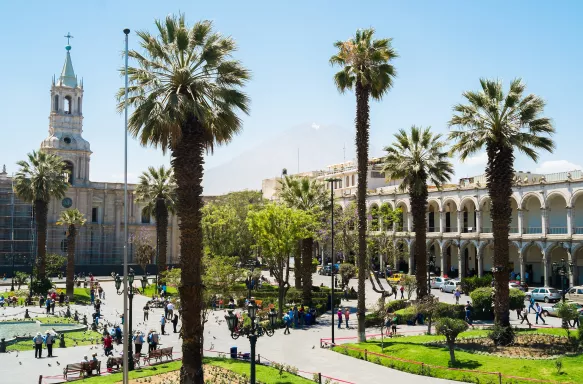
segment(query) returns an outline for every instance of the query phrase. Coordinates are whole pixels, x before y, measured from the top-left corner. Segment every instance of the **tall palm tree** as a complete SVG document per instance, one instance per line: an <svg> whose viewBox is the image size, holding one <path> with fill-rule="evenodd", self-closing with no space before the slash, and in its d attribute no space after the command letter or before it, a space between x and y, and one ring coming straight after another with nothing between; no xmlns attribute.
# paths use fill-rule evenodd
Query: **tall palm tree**
<svg viewBox="0 0 583 384"><path fill-rule="evenodd" d="M421 299L427 295L429 291L426 275L426 238L427 226L426 217L428 194L428 179L437 187L448 181L453 174L453 166L448 159L450 155L445 149L445 142L441 140L441 135L435 135L431 133L430 128L423 128L412 126L409 132L401 130L395 135L396 141L384 149L387 153L384 162L383 170L387 178L393 180L402 180L399 188L407 191L410 197L414 232L415 230L415 266L417 285L417 297Z"/></svg>
<svg viewBox="0 0 583 384"><path fill-rule="evenodd" d="M167 16L165 20L156 20L156 33L152 34L146 31L137 32L143 52L130 51L129 56L138 63L128 69L130 83L128 103L134 110L129 120L129 130L144 146L149 145L170 151L176 182L176 209L179 220L181 257L181 285L179 289L182 306L183 330L181 383L203 383L202 357L203 339L203 295L202 274L203 238L201 229L204 154L213 152L215 146L229 143L235 134L241 132L242 123L239 112L248 113L249 98L240 90L250 78L250 72L232 57L236 47L235 41L214 31L210 21L200 21L191 26L187 25L184 14ZM118 93L118 111L124 109L123 88Z"/></svg>
<svg viewBox="0 0 583 384"><path fill-rule="evenodd" d="M470 91L462 93L468 104L458 104L453 107L454 114L449 123L450 127L456 127L460 129L451 131L449 137L455 143L452 147L452 152L458 153L462 160L485 148L488 159L486 170L487 186L492 203L491 212L493 224L495 280L495 312L496 322L503 326L509 326L509 290L508 285L509 275L507 266L509 262L509 230L512 212L510 200L514 175L514 166L515 151L523 153L536 162L538 158L538 150L552 151L555 143L548 137L554 133L554 128L550 119L546 117L541 117L545 104L541 98L533 94L524 95L525 85L519 78L511 82L509 92L505 95L501 81L481 79L481 90L476 92Z"/></svg>
<svg viewBox="0 0 583 384"><path fill-rule="evenodd" d="M329 201L324 184L318 180L305 177L295 177L286 175L281 181L281 190L280 197L288 206L308 212L316 215L320 214L325 207L329 205ZM295 271L302 274L302 297L305 305L311 306L312 296L312 261L314 238L313 236L302 239L301 255L301 271Z"/></svg>
<svg viewBox="0 0 583 384"><path fill-rule="evenodd" d="M74 282L75 260L76 241L77 231L77 226L83 226L86 222L84 215L77 209L68 209L61 212L59 219L56 224L58 225L67 226L67 262L66 285L66 293L70 300L73 300L74 292Z"/></svg>
<svg viewBox="0 0 583 384"><path fill-rule="evenodd" d="M151 167L140 175L139 182L135 190L136 200L138 202L144 203L143 214L155 217L156 223L157 251L157 259L158 271L165 271L166 269L168 216L175 211L175 193L176 187L172 169L166 169L163 165L158 168Z"/></svg>
<svg viewBox="0 0 583 384"><path fill-rule="evenodd" d="M47 227L48 205L52 197L59 200L63 198L68 187L67 178L65 174L65 164L59 156L42 152L34 152L27 154L28 161L23 160L16 163L21 167L14 177L14 188L17 195L23 200L32 203L34 211L36 224L37 256L37 267L38 273L37 278L42 281L45 280L46 260Z"/></svg>
<svg viewBox="0 0 583 384"><path fill-rule="evenodd" d="M337 65L343 68L334 77L335 83L340 93L354 89L356 94L356 141L358 180L357 187L358 239L358 262L359 266L358 277L358 336L360 341L365 341L365 288L366 270L364 266L366 262L366 232L367 220L366 204L368 157L369 131L370 124L369 115L369 98L380 100L392 87L396 71L390 61L398 56L391 44L391 39L373 39L374 28L357 30L355 36L345 41L338 41L333 45L339 50L330 60L331 65Z"/></svg>

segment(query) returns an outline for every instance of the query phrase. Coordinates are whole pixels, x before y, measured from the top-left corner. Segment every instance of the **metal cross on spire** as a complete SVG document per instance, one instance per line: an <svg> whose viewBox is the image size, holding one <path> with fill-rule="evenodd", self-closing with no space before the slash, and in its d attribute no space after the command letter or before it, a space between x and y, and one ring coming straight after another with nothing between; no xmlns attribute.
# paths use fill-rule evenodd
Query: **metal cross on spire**
<svg viewBox="0 0 583 384"><path fill-rule="evenodd" d="M72 35L71 36L69 31L68 34L63 37L67 38L67 45L70 45L70 38L75 38Z"/></svg>

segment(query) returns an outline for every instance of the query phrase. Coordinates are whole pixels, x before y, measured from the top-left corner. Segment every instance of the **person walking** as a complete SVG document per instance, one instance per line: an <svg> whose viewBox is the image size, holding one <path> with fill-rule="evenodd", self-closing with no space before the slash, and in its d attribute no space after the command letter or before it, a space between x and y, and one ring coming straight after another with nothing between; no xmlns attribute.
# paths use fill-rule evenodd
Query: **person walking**
<svg viewBox="0 0 583 384"><path fill-rule="evenodd" d="M42 346L45 341L44 337L42 336L40 332L37 332L36 336L32 339L34 344L35 352L35 358L42 358Z"/></svg>
<svg viewBox="0 0 583 384"><path fill-rule="evenodd" d="M54 341L54 339L50 331L46 331L45 342L45 344L47 348L47 357L53 357L52 352Z"/></svg>
<svg viewBox="0 0 583 384"><path fill-rule="evenodd" d="M148 320L149 310L150 309L147 303L146 304L143 308L144 315L143 320L144 322Z"/></svg>
<svg viewBox="0 0 583 384"><path fill-rule="evenodd" d="M167 300L164 304L164 316L167 320L168 318L168 307L169 303Z"/></svg>
<svg viewBox="0 0 583 384"><path fill-rule="evenodd" d="M52 301L51 302L50 306L52 315L54 315L54 311L56 302L54 298L50 300Z"/></svg>
<svg viewBox="0 0 583 384"><path fill-rule="evenodd" d="M165 329L166 319L164 315L162 315L160 319L161 331L161 335L165 335Z"/></svg>
<svg viewBox="0 0 583 384"><path fill-rule="evenodd" d="M467 303L465 307L465 320L473 329L472 311L473 309L469 300Z"/></svg>
<svg viewBox="0 0 583 384"><path fill-rule="evenodd" d="M177 333L177 326L179 318L178 314L174 314L174 318L172 319L173 329L173 333Z"/></svg>
<svg viewBox="0 0 583 384"><path fill-rule="evenodd" d="M530 313L530 309L532 308L536 314L535 301L535 300L533 296L531 294L530 299L530 304L528 308L528 313Z"/></svg>
<svg viewBox="0 0 583 384"><path fill-rule="evenodd" d="M51 314L50 313L51 301L50 296L47 296L47 298L45 302L46 312L47 315Z"/></svg>
<svg viewBox="0 0 583 384"><path fill-rule="evenodd" d="M404 297L404 287L402 284L400 287L401 298L403 301Z"/></svg>
<svg viewBox="0 0 583 384"><path fill-rule="evenodd" d="M142 347L144 340L141 331L138 330L134 336L133 335L133 340L136 354L140 354L142 349Z"/></svg>
<svg viewBox="0 0 583 384"><path fill-rule="evenodd" d="M111 352L113 349L113 340L110 334L108 332L103 339L103 344L105 355L106 356L113 355L113 353Z"/></svg>
<svg viewBox="0 0 583 384"><path fill-rule="evenodd" d="M149 336L148 335L149 347L149 352L156 350L157 346L159 342L159 335L154 331L156 330L151 330Z"/></svg>
<svg viewBox="0 0 583 384"><path fill-rule="evenodd" d="M345 310L345 318L346 326L347 330L349 327L349 323L350 311L347 307Z"/></svg>
<svg viewBox="0 0 583 384"><path fill-rule="evenodd" d="M523 304L522 313L522 317L521 324L522 324L526 321L529 326L529 328L531 327L531 323L529 322L528 317L529 311L527 311L527 307L524 305Z"/></svg>
<svg viewBox="0 0 583 384"><path fill-rule="evenodd" d="M173 318L174 304L172 302L168 302L167 308L168 314L167 318L168 320L172 320Z"/></svg>
<svg viewBox="0 0 583 384"><path fill-rule="evenodd" d="M338 322L338 329L341 329L342 319L342 312L340 308L339 308L337 312Z"/></svg>
<svg viewBox="0 0 583 384"><path fill-rule="evenodd" d="M290 328L289 330L291 319L288 313L286 313L283 318L285 326L284 335L289 334L290 334Z"/></svg>
<svg viewBox="0 0 583 384"><path fill-rule="evenodd" d="M456 304L459 304L459 300L461 295L461 292L459 287L456 287L455 292L454 290L454 295L456 300Z"/></svg>
<svg viewBox="0 0 583 384"><path fill-rule="evenodd" d="M394 296L395 300L397 300L397 295L398 291L396 285L393 285L392 288L392 292Z"/></svg>
<svg viewBox="0 0 583 384"><path fill-rule="evenodd" d="M538 323L539 317L544 324L546 325L546 321L544 319L542 315L542 308L537 302L535 305L536 316L535 319L537 325Z"/></svg>

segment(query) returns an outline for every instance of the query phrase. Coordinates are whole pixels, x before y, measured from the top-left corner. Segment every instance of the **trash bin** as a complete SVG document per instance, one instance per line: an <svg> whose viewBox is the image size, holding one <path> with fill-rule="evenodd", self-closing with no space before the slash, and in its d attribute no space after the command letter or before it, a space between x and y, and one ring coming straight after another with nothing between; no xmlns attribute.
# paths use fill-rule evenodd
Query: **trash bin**
<svg viewBox="0 0 583 384"><path fill-rule="evenodd" d="M237 357L237 347L235 346L236 347L231 347L230 350L230 355L232 359L236 359Z"/></svg>

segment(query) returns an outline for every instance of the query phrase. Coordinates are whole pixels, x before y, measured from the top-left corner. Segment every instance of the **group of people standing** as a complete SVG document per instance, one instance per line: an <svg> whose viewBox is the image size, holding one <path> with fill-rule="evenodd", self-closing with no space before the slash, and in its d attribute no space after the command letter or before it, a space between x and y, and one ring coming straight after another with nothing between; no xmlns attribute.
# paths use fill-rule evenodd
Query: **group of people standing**
<svg viewBox="0 0 583 384"><path fill-rule="evenodd" d="M53 357L52 350L54 343L55 343L57 334L53 331L48 330L44 336L39 332L37 332L36 336L32 339L34 347L35 353L35 358L42 358L42 353L43 343L46 347L47 351L47 357Z"/></svg>

